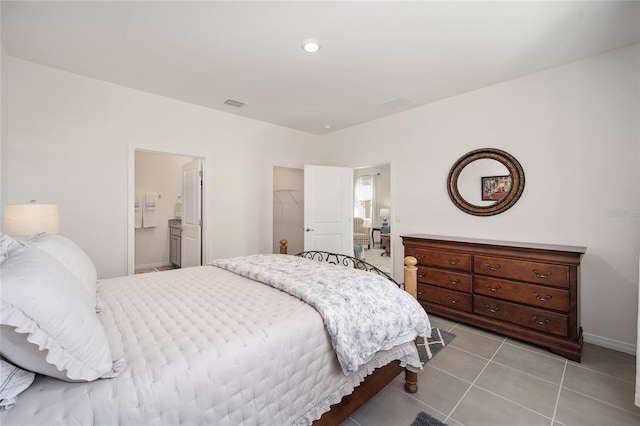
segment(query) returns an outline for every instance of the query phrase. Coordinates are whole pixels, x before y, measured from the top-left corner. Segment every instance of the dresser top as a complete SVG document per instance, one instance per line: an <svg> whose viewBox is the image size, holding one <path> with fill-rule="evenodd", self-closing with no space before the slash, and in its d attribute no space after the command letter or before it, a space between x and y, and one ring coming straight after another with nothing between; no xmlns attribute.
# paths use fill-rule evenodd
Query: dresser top
<svg viewBox="0 0 640 426"><path fill-rule="evenodd" d="M576 253L585 254L587 247L534 243L518 242L470 238L421 234L412 234L410 235L401 236L402 240L409 239L431 240L455 242L463 243L485 245L523 248Z"/></svg>

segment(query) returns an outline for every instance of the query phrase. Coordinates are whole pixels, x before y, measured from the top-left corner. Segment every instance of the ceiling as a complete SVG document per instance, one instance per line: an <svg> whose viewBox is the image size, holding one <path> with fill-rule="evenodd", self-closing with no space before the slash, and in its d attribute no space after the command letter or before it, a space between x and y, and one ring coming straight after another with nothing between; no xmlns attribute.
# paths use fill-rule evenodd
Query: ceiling
<svg viewBox="0 0 640 426"><path fill-rule="evenodd" d="M640 42L640 2L517 1L507 2L476 1L466 2L349 2L341 1L251 2L119 1L103 2L1 1L2 42L9 55L67 71L223 111L316 134L328 133L486 86ZM302 51L302 41L310 38L317 39L323 47L314 55ZM228 98L246 103L240 109L223 103Z"/></svg>

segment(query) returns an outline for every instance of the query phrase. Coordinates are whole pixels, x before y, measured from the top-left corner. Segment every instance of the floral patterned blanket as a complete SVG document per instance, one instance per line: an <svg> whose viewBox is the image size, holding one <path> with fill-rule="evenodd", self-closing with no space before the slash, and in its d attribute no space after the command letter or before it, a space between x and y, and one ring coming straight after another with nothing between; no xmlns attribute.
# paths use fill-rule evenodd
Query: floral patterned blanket
<svg viewBox="0 0 640 426"><path fill-rule="evenodd" d="M413 297L382 276L352 268L287 255L265 254L215 260L212 265L263 283L287 293L313 306L321 315L344 373L353 372L373 358L374 354L414 340L417 336L430 337L431 326L425 311ZM419 370L422 365L411 365Z"/></svg>

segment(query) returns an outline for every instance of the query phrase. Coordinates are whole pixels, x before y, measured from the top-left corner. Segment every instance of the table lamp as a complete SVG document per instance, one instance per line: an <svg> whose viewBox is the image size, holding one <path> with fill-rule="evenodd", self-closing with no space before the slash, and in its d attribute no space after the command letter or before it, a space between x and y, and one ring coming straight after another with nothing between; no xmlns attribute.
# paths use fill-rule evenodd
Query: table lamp
<svg viewBox="0 0 640 426"><path fill-rule="evenodd" d="M38 204L33 200L28 204L11 204L5 206L3 232L12 236L28 236L40 232L55 233L59 233L59 215L58 206L54 204Z"/></svg>
<svg viewBox="0 0 640 426"><path fill-rule="evenodd" d="M387 226L389 225L387 220L390 214L390 209L386 208L381 208L379 214L380 217L382 221L382 225L380 226Z"/></svg>

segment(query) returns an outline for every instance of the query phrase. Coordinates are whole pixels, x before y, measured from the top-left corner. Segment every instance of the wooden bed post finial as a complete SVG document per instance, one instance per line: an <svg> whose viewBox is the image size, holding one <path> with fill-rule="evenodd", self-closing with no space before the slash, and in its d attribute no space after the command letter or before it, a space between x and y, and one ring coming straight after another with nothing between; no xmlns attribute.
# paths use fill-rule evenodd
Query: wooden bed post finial
<svg viewBox="0 0 640 426"><path fill-rule="evenodd" d="M403 260L405 261L404 274L404 287L405 291L411 294L415 298L417 298L417 266L416 268L417 260L414 256L408 256Z"/></svg>
<svg viewBox="0 0 640 426"><path fill-rule="evenodd" d="M287 240L285 239L281 239L280 242L280 254L287 254Z"/></svg>

